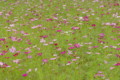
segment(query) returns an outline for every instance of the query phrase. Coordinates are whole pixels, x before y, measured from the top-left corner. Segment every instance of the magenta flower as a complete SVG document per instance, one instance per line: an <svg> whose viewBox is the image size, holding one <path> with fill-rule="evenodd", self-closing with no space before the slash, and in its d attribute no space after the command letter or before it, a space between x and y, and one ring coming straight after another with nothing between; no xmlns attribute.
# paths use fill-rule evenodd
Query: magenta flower
<svg viewBox="0 0 120 80"><path fill-rule="evenodd" d="M24 77L28 76L28 74L26 73L21 75Z"/></svg>
<svg viewBox="0 0 120 80"><path fill-rule="evenodd" d="M95 24L90 25L94 27L97 25Z"/></svg>
<svg viewBox="0 0 120 80"><path fill-rule="evenodd" d="M42 53L37 53L38 56L42 56Z"/></svg>
<svg viewBox="0 0 120 80"><path fill-rule="evenodd" d="M100 46L94 46L91 48L96 48Z"/></svg>
<svg viewBox="0 0 120 80"><path fill-rule="evenodd" d="M116 50L120 50L120 48L116 48Z"/></svg>
<svg viewBox="0 0 120 80"><path fill-rule="evenodd" d="M65 54L67 52L65 51L64 51L59 54Z"/></svg>
<svg viewBox="0 0 120 80"><path fill-rule="evenodd" d="M76 61L78 59L72 59L72 61Z"/></svg>
<svg viewBox="0 0 120 80"><path fill-rule="evenodd" d="M12 46L13 47L8 50L13 53L16 52L16 48Z"/></svg>
<svg viewBox="0 0 120 80"><path fill-rule="evenodd" d="M72 27L72 31L73 30L81 29L79 27Z"/></svg>
<svg viewBox="0 0 120 80"><path fill-rule="evenodd" d="M47 63L48 61L48 59L43 59L42 62Z"/></svg>
<svg viewBox="0 0 120 80"><path fill-rule="evenodd" d="M63 30L58 30L55 32L61 32Z"/></svg>
<svg viewBox="0 0 120 80"><path fill-rule="evenodd" d="M0 38L0 41L4 41L6 39Z"/></svg>
<svg viewBox="0 0 120 80"><path fill-rule="evenodd" d="M15 37L11 37L12 41L17 41L17 38Z"/></svg>
<svg viewBox="0 0 120 80"><path fill-rule="evenodd" d="M88 16L84 16L83 19L83 21L89 21L89 20Z"/></svg>
<svg viewBox="0 0 120 80"><path fill-rule="evenodd" d="M67 49L74 49L76 47L70 47Z"/></svg>
<svg viewBox="0 0 120 80"><path fill-rule="evenodd" d="M120 62L119 62L113 65L117 66L120 66Z"/></svg>
<svg viewBox="0 0 120 80"><path fill-rule="evenodd" d="M116 26L115 28L120 28L120 26Z"/></svg>
<svg viewBox="0 0 120 80"><path fill-rule="evenodd" d="M44 35L39 37L45 38L49 37L47 36L49 35Z"/></svg>
<svg viewBox="0 0 120 80"><path fill-rule="evenodd" d="M54 19L49 18L51 19L46 19L46 21L52 21Z"/></svg>
<svg viewBox="0 0 120 80"><path fill-rule="evenodd" d="M104 37L106 35L104 33L100 33L99 36Z"/></svg>
<svg viewBox="0 0 120 80"><path fill-rule="evenodd" d="M116 57L120 58L120 54L116 54Z"/></svg>
<svg viewBox="0 0 120 80"><path fill-rule="evenodd" d="M32 52L30 51L26 52L23 53L28 54Z"/></svg>
<svg viewBox="0 0 120 80"><path fill-rule="evenodd" d="M78 48L81 47L80 44L74 44L74 47Z"/></svg>

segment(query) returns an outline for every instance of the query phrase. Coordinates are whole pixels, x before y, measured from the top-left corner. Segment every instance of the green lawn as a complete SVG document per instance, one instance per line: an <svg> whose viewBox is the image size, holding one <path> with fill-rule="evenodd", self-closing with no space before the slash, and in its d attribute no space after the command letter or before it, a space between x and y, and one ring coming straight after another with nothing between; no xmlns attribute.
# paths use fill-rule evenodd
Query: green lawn
<svg viewBox="0 0 120 80"><path fill-rule="evenodd" d="M120 22L120 0L0 0L0 80L120 80Z"/></svg>

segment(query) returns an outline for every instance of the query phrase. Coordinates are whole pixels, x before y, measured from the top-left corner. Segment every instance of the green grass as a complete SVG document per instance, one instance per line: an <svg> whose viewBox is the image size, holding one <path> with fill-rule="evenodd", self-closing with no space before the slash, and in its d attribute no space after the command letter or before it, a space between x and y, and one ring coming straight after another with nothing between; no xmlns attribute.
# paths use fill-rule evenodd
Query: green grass
<svg viewBox="0 0 120 80"><path fill-rule="evenodd" d="M0 53L4 53L3 50L8 52L4 55L0 55L0 62L5 63L11 67L2 68L3 65L0 64L0 80L120 80L120 75L119 77L120 69L119 71L120 66L113 65L120 61L120 58L116 57L115 55L120 53L120 50L116 50L116 48L120 48L120 28L113 28L120 25L120 17L114 17L113 14L119 14L116 16L120 16L119 8L120 4L120 0L100 0L97 2L92 2L95 0L85 0L83 3L82 0L25 0L0 0L0 12L2 12L2 15L0 15L0 39L5 38L5 41L0 41ZM78 48L70 49L73 54L68 54L69 46L70 42L74 47L74 44L84 45ZM20 51L19 56L13 56L16 52L13 53L9 50L12 46L16 48L16 51ZM41 43L40 41L44 35L48 35L48 37L43 39L47 42ZM89 21L84 21L79 17L84 17L88 16ZM107 25L103 25L106 23L114 23L118 24L114 26ZM100 39L99 33L103 33L105 34L104 38ZM18 41L12 41L10 37L16 37ZM19 63L15 63L12 61L17 59L21 59ZM31 28L34 26L41 25L43 26L33 29ZM76 30L72 30L72 27L77 27L81 28ZM47 59L49 62L44 63L42 59ZM99 43L98 40L104 41L106 43ZM119 4L119 6L114 6L115 2ZM42 53L42 55L38 57L37 53ZM59 54L64 51L66 51L66 54ZM24 53L28 51L32 52L28 54ZM47 21L47 19L53 19L52 21ZM56 32L56 30L63 30L60 32ZM30 69L32 71L28 73L26 72ZM21 76L26 73L27 73L27 76ZM36 19L35 21L31 21L30 19ZM93 24L97 25L95 27L91 26ZM96 48L91 48L94 46L99 46ZM115 48L111 48L110 46L115 46ZM30 50L25 50L26 48L30 48ZM51 58L56 58L55 60L51 60ZM14 27L10 27L13 23ZM28 56L32 56L32 58L28 58ZM29 35L24 35L25 32ZM19 42L18 39L23 39ZM99 7L103 5L106 7ZM107 49L103 47L108 46ZM55 20L54 17L58 17ZM25 31L22 34L21 31ZM50 42L54 42L51 45ZM31 42L33 44L27 44ZM56 42L59 45L55 45ZM99 52L101 54L95 54ZM73 61L74 58L77 61ZM112 40L115 38L117 40ZM59 48L62 50L57 50ZM98 73L100 71L103 73ZM56 39L56 41L52 40ZM92 44L86 44L91 43ZM109 69L112 68L114 69Z"/></svg>

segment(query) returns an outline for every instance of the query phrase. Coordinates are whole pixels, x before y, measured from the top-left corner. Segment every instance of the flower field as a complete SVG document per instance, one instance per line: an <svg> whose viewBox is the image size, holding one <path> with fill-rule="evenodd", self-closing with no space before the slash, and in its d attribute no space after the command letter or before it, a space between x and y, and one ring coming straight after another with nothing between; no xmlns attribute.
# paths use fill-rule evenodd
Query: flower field
<svg viewBox="0 0 120 80"><path fill-rule="evenodd" d="M120 22L120 0L0 0L0 80L120 80Z"/></svg>

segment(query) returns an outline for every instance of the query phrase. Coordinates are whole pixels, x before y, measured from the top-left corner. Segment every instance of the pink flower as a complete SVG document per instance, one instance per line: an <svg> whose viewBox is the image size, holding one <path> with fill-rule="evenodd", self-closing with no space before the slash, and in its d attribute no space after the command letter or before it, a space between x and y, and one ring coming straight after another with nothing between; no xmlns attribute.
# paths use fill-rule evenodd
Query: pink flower
<svg viewBox="0 0 120 80"><path fill-rule="evenodd" d="M40 39L41 44L42 43L46 42L46 39L45 41L43 37L42 39Z"/></svg>
<svg viewBox="0 0 120 80"><path fill-rule="evenodd" d="M78 48L81 47L80 44L74 44L74 47Z"/></svg>
<svg viewBox="0 0 120 80"><path fill-rule="evenodd" d="M81 29L79 27L72 27L72 31L73 30Z"/></svg>
<svg viewBox="0 0 120 80"><path fill-rule="evenodd" d="M28 73L32 71L32 69L30 69L25 73Z"/></svg>
<svg viewBox="0 0 120 80"><path fill-rule="evenodd" d="M116 48L116 50L120 50L120 48Z"/></svg>
<svg viewBox="0 0 120 80"><path fill-rule="evenodd" d="M33 29L43 26L40 24L36 26L31 27L33 28L31 29Z"/></svg>
<svg viewBox="0 0 120 80"><path fill-rule="evenodd" d="M45 36L41 36L39 37L46 38L48 37L48 35L43 35Z"/></svg>
<svg viewBox="0 0 120 80"><path fill-rule="evenodd" d="M48 61L48 59L43 59L42 62L47 63Z"/></svg>
<svg viewBox="0 0 120 80"><path fill-rule="evenodd" d="M65 51L64 51L59 54L65 54L67 52Z"/></svg>
<svg viewBox="0 0 120 80"><path fill-rule="evenodd" d="M21 75L24 77L28 76L28 74L26 73Z"/></svg>
<svg viewBox="0 0 120 80"><path fill-rule="evenodd" d="M32 52L30 51L26 52L23 53L28 54Z"/></svg>
<svg viewBox="0 0 120 80"><path fill-rule="evenodd" d="M6 39L0 38L0 41L4 41Z"/></svg>
<svg viewBox="0 0 120 80"><path fill-rule="evenodd" d="M6 54L0 53L0 55L4 55Z"/></svg>
<svg viewBox="0 0 120 80"><path fill-rule="evenodd" d="M116 57L120 58L120 54L116 54Z"/></svg>
<svg viewBox="0 0 120 80"><path fill-rule="evenodd" d="M116 28L120 28L120 26L115 26L117 27L113 27Z"/></svg>
<svg viewBox="0 0 120 80"><path fill-rule="evenodd" d="M16 48L12 46L13 47L8 50L13 53L16 52Z"/></svg>
<svg viewBox="0 0 120 80"><path fill-rule="evenodd" d="M100 33L100 34L98 35L102 37L106 35L104 33Z"/></svg>
<svg viewBox="0 0 120 80"><path fill-rule="evenodd" d="M49 18L51 19L45 19L48 21L52 21L54 19Z"/></svg>
<svg viewBox="0 0 120 80"><path fill-rule="evenodd" d="M67 49L74 49L76 47L70 47Z"/></svg>
<svg viewBox="0 0 120 80"><path fill-rule="evenodd" d="M28 56L26 57L28 58L32 58L32 56L30 55Z"/></svg>
<svg viewBox="0 0 120 80"><path fill-rule="evenodd" d="M116 67L110 67L110 70L112 70Z"/></svg>
<svg viewBox="0 0 120 80"><path fill-rule="evenodd" d="M100 46L94 46L91 48L96 48Z"/></svg>
<svg viewBox="0 0 120 80"><path fill-rule="evenodd" d="M119 62L113 65L117 66L120 66L120 62Z"/></svg>
<svg viewBox="0 0 120 80"><path fill-rule="evenodd" d="M15 37L11 37L12 41L17 41L17 38Z"/></svg>
<svg viewBox="0 0 120 80"><path fill-rule="evenodd" d="M95 24L90 25L94 27L97 25Z"/></svg>
<svg viewBox="0 0 120 80"><path fill-rule="evenodd" d="M0 66L1 66L5 63L2 62L0 62Z"/></svg>
<svg viewBox="0 0 120 80"><path fill-rule="evenodd" d="M83 21L89 21L89 20L88 16L84 16L83 19Z"/></svg>
<svg viewBox="0 0 120 80"><path fill-rule="evenodd" d="M20 64L20 59L15 59L17 60L13 60L13 62L18 64L19 62Z"/></svg>
<svg viewBox="0 0 120 80"><path fill-rule="evenodd" d="M50 60L56 60L56 58L50 58Z"/></svg>
<svg viewBox="0 0 120 80"><path fill-rule="evenodd" d="M2 15L2 12L0 12L0 15Z"/></svg>
<svg viewBox="0 0 120 80"><path fill-rule="evenodd" d="M78 59L72 59L72 61L76 61Z"/></svg>
<svg viewBox="0 0 120 80"><path fill-rule="evenodd" d="M63 30L58 30L55 32L61 32Z"/></svg>
<svg viewBox="0 0 120 80"><path fill-rule="evenodd" d="M42 56L42 53L39 53L36 55L41 56Z"/></svg>

